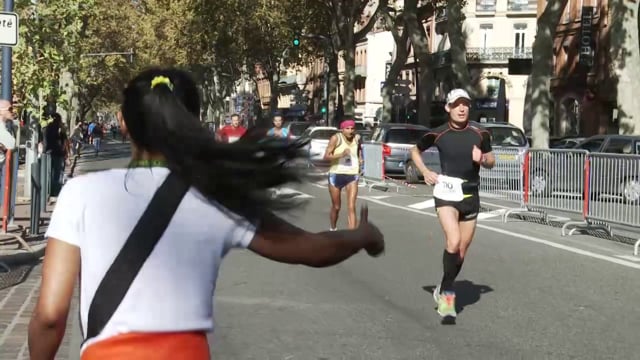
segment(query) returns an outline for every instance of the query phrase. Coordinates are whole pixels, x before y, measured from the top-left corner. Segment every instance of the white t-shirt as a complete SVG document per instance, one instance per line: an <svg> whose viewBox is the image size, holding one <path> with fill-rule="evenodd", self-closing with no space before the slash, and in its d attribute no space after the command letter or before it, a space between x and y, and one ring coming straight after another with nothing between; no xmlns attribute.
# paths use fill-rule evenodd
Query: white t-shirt
<svg viewBox="0 0 640 360"><path fill-rule="evenodd" d="M128 332L151 332L204 330L210 332L213 328L213 296L220 263L225 254L232 248L246 248L254 237L255 227L243 219L229 215L207 200L196 189L191 189L183 199L166 231L136 277L120 305L99 336L87 342L83 348L98 340ZM166 168L137 168L133 169L115 169L87 174L68 181L59 195L46 235L79 247L81 252L80 312L82 328L86 330L88 311L96 289L144 211L158 187L162 184L169 172Z"/></svg>

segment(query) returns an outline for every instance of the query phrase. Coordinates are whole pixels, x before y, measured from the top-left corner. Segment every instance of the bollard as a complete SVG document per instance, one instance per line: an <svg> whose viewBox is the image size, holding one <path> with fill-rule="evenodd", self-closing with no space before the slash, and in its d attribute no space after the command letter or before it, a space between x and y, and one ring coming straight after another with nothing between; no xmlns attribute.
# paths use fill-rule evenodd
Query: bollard
<svg viewBox="0 0 640 360"><path fill-rule="evenodd" d="M34 235L39 233L41 210L41 191L42 187L40 173L40 160L31 163L31 177L30 181L31 189L31 204L30 208L31 212L30 225L30 234Z"/></svg>
<svg viewBox="0 0 640 360"><path fill-rule="evenodd" d="M17 190L19 163L19 148L15 148L13 152L14 156L14 160L12 161L11 168L11 175L12 183L10 199L9 210L9 225L14 227L15 212L16 204Z"/></svg>
<svg viewBox="0 0 640 360"><path fill-rule="evenodd" d="M39 180L40 188L39 198L40 204L40 210L45 212L47 203L46 194L47 181L46 176L46 163L45 154L41 154L37 162L39 166L39 173L38 171L40 182Z"/></svg>
<svg viewBox="0 0 640 360"><path fill-rule="evenodd" d="M3 191L2 212L2 229L4 233L8 233L8 222L10 213L11 195L12 184L13 180L11 177L11 172L13 160L13 150L7 150L5 164L4 168L8 170L5 173L6 175L2 191Z"/></svg>

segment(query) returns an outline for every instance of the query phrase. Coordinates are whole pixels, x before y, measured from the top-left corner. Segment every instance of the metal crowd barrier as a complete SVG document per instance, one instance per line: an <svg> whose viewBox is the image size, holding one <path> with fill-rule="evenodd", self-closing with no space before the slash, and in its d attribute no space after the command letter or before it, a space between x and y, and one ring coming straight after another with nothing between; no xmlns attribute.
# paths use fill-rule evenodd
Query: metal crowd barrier
<svg viewBox="0 0 640 360"><path fill-rule="evenodd" d="M585 220L589 226L595 223L604 223L609 234L613 235L609 224L623 225L633 228L640 228L640 156L636 155L601 154L595 153L589 156L590 180L586 187L589 194L589 199ZM639 238L634 247L634 254L638 256Z"/></svg>
<svg viewBox="0 0 640 360"><path fill-rule="evenodd" d="M597 153L590 153L584 150L562 149L532 149L516 155L515 150L496 149L496 166L491 170L480 170L482 197L497 198L520 205L509 210L502 216L505 223L510 215L517 213L531 213L541 215L548 221L548 211L558 211L573 217L564 222L562 228L562 235L573 235L577 230L590 229L604 230L612 237L611 225L618 225L635 229L640 229L640 155L632 155ZM521 158L522 173L519 180L511 182ZM640 253L640 238L634 246L634 255ZM512 160L515 155L518 161Z"/></svg>
<svg viewBox="0 0 640 360"><path fill-rule="evenodd" d="M512 202L519 205L513 208L508 209L504 216L508 216L509 213L525 210L523 194L523 184L524 160L526 153L522 148L498 148L493 151L496 157L496 164L493 169L489 169L481 168L480 173L481 180L479 190L482 198L497 199Z"/></svg>
<svg viewBox="0 0 640 360"><path fill-rule="evenodd" d="M385 183L384 159L382 145L378 143L362 143L362 155L364 164L362 177L366 183L370 183L372 185L381 185Z"/></svg>

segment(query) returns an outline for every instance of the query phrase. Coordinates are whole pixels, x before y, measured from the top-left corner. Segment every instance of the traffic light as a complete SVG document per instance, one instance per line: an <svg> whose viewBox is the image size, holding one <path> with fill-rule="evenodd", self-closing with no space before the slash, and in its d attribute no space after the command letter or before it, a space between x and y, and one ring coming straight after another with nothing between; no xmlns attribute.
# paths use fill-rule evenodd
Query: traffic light
<svg viewBox="0 0 640 360"><path fill-rule="evenodd" d="M300 34L296 33L295 32L292 43L294 47L298 47L300 44Z"/></svg>
<svg viewBox="0 0 640 360"><path fill-rule="evenodd" d="M324 99L321 103L320 108L320 112L323 114L327 113L327 105L325 100Z"/></svg>

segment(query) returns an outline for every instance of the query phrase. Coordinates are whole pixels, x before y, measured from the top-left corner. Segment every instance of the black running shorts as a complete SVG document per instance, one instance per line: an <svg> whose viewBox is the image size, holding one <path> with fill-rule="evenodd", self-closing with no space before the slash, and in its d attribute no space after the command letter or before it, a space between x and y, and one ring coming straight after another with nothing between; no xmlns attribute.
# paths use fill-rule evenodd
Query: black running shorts
<svg viewBox="0 0 640 360"><path fill-rule="evenodd" d="M459 221L469 221L474 220L477 218L480 208L480 199L478 193L474 193L465 196L468 196L460 202L442 200L434 197L436 210L437 210L441 207L450 206L456 209L459 213Z"/></svg>

